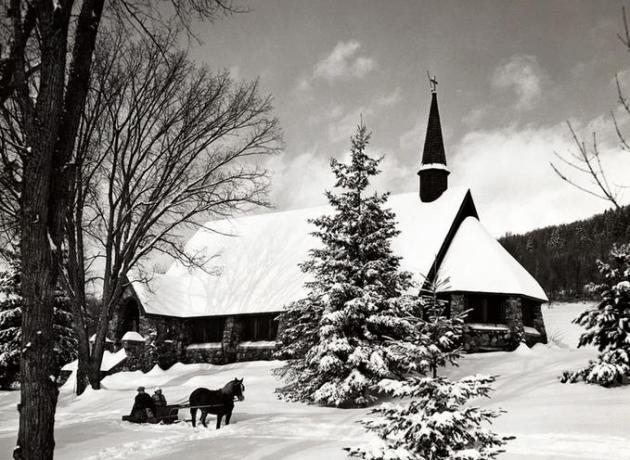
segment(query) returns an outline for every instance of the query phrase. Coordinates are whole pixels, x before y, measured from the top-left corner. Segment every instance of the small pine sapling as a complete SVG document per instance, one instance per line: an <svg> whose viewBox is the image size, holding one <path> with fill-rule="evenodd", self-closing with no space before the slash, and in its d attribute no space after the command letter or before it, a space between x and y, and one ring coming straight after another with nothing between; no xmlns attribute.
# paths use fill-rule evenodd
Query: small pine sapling
<svg viewBox="0 0 630 460"><path fill-rule="evenodd" d="M377 435L374 441L365 446L346 448L351 456L369 460L469 460L494 459L503 451L502 446L511 438L498 435L490 430L488 426L502 411L485 409L469 404L472 400L489 395L495 377L476 375L453 381L445 378L411 377L404 381L385 380L379 385L383 391L397 398L404 398L402 403L385 403L372 410L370 417L361 421L368 431Z"/></svg>

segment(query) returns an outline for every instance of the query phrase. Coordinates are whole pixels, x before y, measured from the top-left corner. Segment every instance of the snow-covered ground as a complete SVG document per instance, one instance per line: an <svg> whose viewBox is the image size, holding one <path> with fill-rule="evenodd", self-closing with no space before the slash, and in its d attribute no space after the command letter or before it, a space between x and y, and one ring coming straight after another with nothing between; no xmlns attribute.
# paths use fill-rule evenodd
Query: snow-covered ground
<svg viewBox="0 0 630 460"><path fill-rule="evenodd" d="M167 371L157 369L145 374L139 372L118 374L104 379L104 391L90 391L80 397L72 396L71 388L63 387L59 402L56 428L56 459L150 459L211 458L220 460L239 459L345 459L343 447L362 443L367 438L357 421L366 413L365 409L348 410L325 408L279 401L272 392L278 384L270 371L278 362L249 362L222 366L200 365L177 365ZM585 384L563 385L556 379L563 369L578 368L595 355L595 350L574 349L581 329L569 323L583 308L584 304L555 304L544 312L551 344L509 353L492 353L469 355L462 359L460 367L446 371L453 376L483 373L499 375L492 399L478 401L480 405L503 408L507 413L496 420L494 427L497 432L516 436L500 459L505 460L530 459L612 459L617 460L630 459L630 387L606 389ZM184 423L169 426L135 425L120 421L120 417L129 412L136 387L144 384L148 389L160 385L170 403L182 401L198 386L218 388L234 377L244 378L246 400L236 406L231 425L216 431L210 419L210 428L192 427ZM0 458L9 458L15 442L17 418L15 409L19 394L15 392L0 392ZM190 415L181 410L180 417Z"/></svg>

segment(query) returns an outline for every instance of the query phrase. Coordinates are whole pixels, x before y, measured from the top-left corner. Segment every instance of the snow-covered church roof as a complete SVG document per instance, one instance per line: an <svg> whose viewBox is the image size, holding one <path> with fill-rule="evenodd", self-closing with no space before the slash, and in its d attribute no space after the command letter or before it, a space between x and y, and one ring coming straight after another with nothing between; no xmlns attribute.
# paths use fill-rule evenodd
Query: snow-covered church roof
<svg viewBox="0 0 630 460"><path fill-rule="evenodd" d="M289 303L305 296L304 282L308 279L298 266L306 259L309 251L320 243L311 233L316 228L307 220L332 212L328 206L262 214L209 222L191 238L186 247L189 253L205 252L206 256L215 256L204 270L197 269L191 270L179 263L172 265L167 272L154 278L150 287L140 283L134 283L134 289L146 313L180 317L190 317L277 312ZM450 276L450 284L443 290L466 290L480 292L496 292L522 295L541 300L547 300L541 287L483 228L476 218L469 218L477 222L472 224L466 219L467 224L458 230L445 258L449 260L449 269L440 268L439 276ZM392 243L393 252L402 257L401 268L411 272L420 280L430 271L469 193L467 188L448 188L439 199L429 203L421 202L417 193L392 195L387 204L395 213L400 233ZM470 266L474 276L467 277L468 270ZM454 286L466 286L466 289L454 289ZM473 263L468 260L469 256L476 259Z"/></svg>
<svg viewBox="0 0 630 460"><path fill-rule="evenodd" d="M440 289L444 292L469 292L519 294L538 300L548 300L541 286L507 251L482 225L475 217L466 217L461 223L438 269L438 279L448 279L448 283Z"/></svg>

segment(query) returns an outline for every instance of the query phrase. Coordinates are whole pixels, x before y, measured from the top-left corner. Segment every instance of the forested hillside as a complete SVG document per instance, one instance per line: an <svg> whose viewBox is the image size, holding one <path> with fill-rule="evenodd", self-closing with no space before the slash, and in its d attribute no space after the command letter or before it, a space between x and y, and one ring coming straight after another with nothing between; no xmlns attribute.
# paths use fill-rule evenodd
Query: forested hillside
<svg viewBox="0 0 630 460"><path fill-rule="evenodd" d="M588 297L583 288L587 283L598 280L599 275L595 263L597 259L606 258L609 250L614 243L630 242L630 205L618 210L611 210L587 219L567 224L542 228L520 235L507 234L498 241L541 283L551 300Z"/></svg>

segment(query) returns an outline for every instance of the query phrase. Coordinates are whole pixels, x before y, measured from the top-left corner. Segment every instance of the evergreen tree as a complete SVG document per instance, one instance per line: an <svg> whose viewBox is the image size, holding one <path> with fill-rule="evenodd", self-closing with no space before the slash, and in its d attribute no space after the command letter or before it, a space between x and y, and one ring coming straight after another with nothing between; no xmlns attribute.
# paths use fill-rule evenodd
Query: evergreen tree
<svg viewBox="0 0 630 460"><path fill-rule="evenodd" d="M6 270L0 271L0 389L10 389L13 384L17 381L19 375L20 359L21 337L20 329L21 321L21 298L17 293L19 266L15 261L10 261L9 266Z"/></svg>
<svg viewBox="0 0 630 460"><path fill-rule="evenodd" d="M599 353L597 360L591 362L584 368L577 371L565 371L560 379L564 382L574 382L581 380L606 386L624 383L630 374L630 245L614 246L610 253L612 259L610 263L598 262L598 268L604 280L601 284L591 285L590 289L598 293L602 299L597 306L582 313L574 322L582 326L586 329L579 339L578 347L589 345L597 346Z"/></svg>
<svg viewBox="0 0 630 460"><path fill-rule="evenodd" d="M371 410L372 417L360 421L368 430L379 435L379 441L370 445L347 449L351 456L372 460L469 460L492 459L502 452L501 448L509 438L500 436L490 431L486 426L502 412L471 406L469 401L481 397L487 397L495 377L483 376L470 376L455 382L445 378L427 378L413 377L403 381L384 380L380 385L382 390L397 398L406 398L403 404L386 403Z"/></svg>
<svg viewBox="0 0 630 460"><path fill-rule="evenodd" d="M8 268L0 272L0 388L8 389L17 383L19 377L21 346L22 299L20 290L19 267L19 260L16 254L10 252L5 258L8 263ZM72 317L69 306L69 301L62 292L57 291L55 301L53 330L55 335L54 356L55 361L54 366L58 371L64 364L76 359L77 342L72 325Z"/></svg>
<svg viewBox="0 0 630 460"><path fill-rule="evenodd" d="M437 292L440 284L447 284L448 280L433 282L425 282L425 286L421 292L421 301L423 316L423 321L417 321L418 337L423 346L419 348L421 352L419 366L420 370L428 369L432 373L433 377L437 377L437 369L448 364L455 365L461 354L461 343L463 335L464 322L467 312L454 316L449 312L447 306L448 302L438 298Z"/></svg>
<svg viewBox="0 0 630 460"><path fill-rule="evenodd" d="M297 356L279 371L289 384L278 392L285 398L342 407L365 405L374 400L373 388L381 379L400 376L416 366L409 349L416 347L414 339L416 328L411 320L418 307L418 299L401 295L411 287L411 274L399 271L400 258L392 254L390 242L397 234L393 212L384 207L389 194L367 193L369 179L379 173L379 159L370 158L365 151L370 136L362 124L351 141L351 160L346 164L331 160L331 166L339 193L325 192L334 213L311 220L318 230L314 233L322 242L321 247L311 250L308 259L300 266L312 279L307 285L309 293L306 298L292 304L284 315L289 321L283 335L282 353ZM298 339L293 346L289 343L291 339Z"/></svg>
<svg viewBox="0 0 630 460"><path fill-rule="evenodd" d="M419 361L417 368L422 373L430 372L433 377L422 377L417 373L408 375L402 380L383 379L378 385L382 391L396 398L406 398L403 402L383 404L372 411L370 417L361 421L368 431L376 432L380 439L376 444L348 449L351 455L371 460L420 459L457 459L466 460L495 458L501 451L500 447L508 440L491 432L486 427L500 412L471 407L468 401L483 396L488 396L495 377L474 376L455 381L436 376L438 368L451 364L456 366L460 354L465 312L454 316L448 312L447 305L437 295L439 285L448 283L448 279L441 282L426 282L421 294L423 318L416 322L418 332L417 339L420 346L414 350Z"/></svg>

